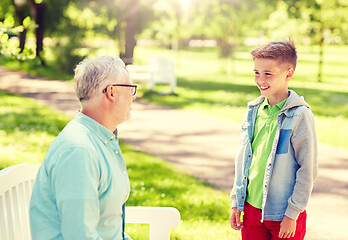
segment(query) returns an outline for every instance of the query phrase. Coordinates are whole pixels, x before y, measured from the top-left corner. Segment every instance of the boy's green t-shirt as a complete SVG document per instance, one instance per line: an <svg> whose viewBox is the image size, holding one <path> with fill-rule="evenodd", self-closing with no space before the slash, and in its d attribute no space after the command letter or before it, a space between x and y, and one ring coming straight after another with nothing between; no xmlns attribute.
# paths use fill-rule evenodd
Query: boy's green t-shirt
<svg viewBox="0 0 348 240"><path fill-rule="evenodd" d="M271 152L272 146L278 126L277 121L277 117L280 113L287 99L277 104L272 107L268 104L268 99L266 98L260 106L257 114L254 128L254 132L252 146L252 150L253 154L251 166L249 170L247 193L246 201L254 207L261 209L262 207L263 183L265 171L266 166L268 158Z"/></svg>

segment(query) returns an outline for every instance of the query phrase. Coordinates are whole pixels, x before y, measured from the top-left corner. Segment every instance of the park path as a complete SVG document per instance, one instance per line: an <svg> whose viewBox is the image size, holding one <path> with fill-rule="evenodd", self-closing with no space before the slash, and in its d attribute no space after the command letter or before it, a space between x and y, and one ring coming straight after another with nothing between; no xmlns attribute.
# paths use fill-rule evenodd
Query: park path
<svg viewBox="0 0 348 240"><path fill-rule="evenodd" d="M234 174L234 159L239 143L239 126L216 118L186 111L155 105L138 98L132 105L132 118L119 126L119 138L135 146L140 150L162 158L174 164L195 176L206 180L212 184L226 191L226 198L232 185ZM319 143L319 175L314 188L312 196L307 209L308 215L307 240L348 240L348 234L348 172L348 151L338 148ZM12 71L0 66L0 88L10 92L37 99L38 101L73 117L79 106L73 92L73 86L71 82L32 77L22 72Z"/></svg>

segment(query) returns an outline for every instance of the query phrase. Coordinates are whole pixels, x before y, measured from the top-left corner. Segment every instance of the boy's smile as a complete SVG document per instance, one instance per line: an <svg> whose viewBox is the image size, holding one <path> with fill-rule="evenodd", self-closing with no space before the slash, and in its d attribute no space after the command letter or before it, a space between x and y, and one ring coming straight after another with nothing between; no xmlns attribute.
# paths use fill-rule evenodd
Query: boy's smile
<svg viewBox="0 0 348 240"><path fill-rule="evenodd" d="M255 58L254 62L255 68L254 67L255 77L255 82L260 90L262 96L269 98L269 104L272 106L281 102L288 97L288 83L291 78L293 74L293 69L284 63L282 63L278 60L271 59L265 58Z"/></svg>

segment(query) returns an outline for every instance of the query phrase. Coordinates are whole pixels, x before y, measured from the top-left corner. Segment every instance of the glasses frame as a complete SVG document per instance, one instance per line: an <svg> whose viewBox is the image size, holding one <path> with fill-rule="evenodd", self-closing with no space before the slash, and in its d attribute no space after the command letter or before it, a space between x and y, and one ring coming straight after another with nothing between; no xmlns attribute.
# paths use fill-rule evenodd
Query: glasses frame
<svg viewBox="0 0 348 240"><path fill-rule="evenodd" d="M116 86L127 87L131 87L135 89L134 92L133 94L132 92L132 96L135 96L137 89L137 85L129 84L111 84L107 86L106 85L105 89L102 90L103 94L104 93L106 92L108 87L111 86Z"/></svg>

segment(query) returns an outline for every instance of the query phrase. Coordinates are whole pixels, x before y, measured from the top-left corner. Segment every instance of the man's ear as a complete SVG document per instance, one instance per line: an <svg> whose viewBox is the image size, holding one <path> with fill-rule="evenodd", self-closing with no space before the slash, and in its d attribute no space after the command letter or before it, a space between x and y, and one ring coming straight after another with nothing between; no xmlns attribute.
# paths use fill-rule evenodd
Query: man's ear
<svg viewBox="0 0 348 240"><path fill-rule="evenodd" d="M110 101L112 102L116 101L115 97L114 90L113 86L108 86L110 87L107 87L105 94L106 98Z"/></svg>

